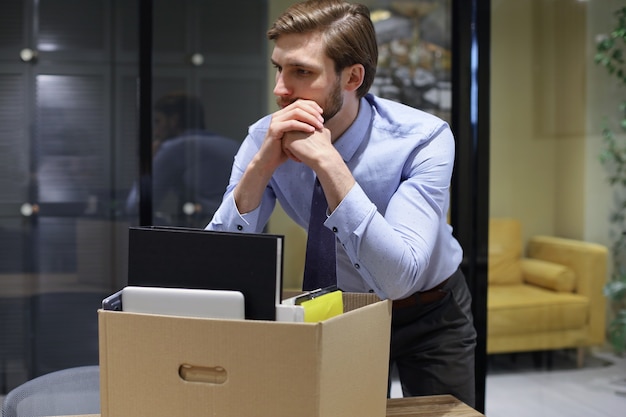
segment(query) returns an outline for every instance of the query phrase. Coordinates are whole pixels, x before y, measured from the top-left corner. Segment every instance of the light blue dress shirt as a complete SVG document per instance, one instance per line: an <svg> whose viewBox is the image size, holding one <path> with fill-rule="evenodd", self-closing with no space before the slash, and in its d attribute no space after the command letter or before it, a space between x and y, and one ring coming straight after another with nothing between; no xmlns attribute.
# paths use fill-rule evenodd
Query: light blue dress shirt
<svg viewBox="0 0 626 417"><path fill-rule="evenodd" d="M454 138L447 123L430 114L369 94L361 100L357 119L334 144L354 176L356 183L340 204L326 220L325 226L334 231L337 238L337 277L339 289L355 292L374 292L382 298L400 299L419 291L431 289L454 273L462 260L462 250L447 222L450 182L453 168L455 147ZM278 200L287 214L306 230L308 226L311 198L315 175L306 165L289 160L277 169L266 189L260 206L253 211L242 215L237 210L232 192L251 160L262 144L271 119L270 114L252 125L235 159L229 185L221 205L206 229L257 233L262 231Z"/></svg>

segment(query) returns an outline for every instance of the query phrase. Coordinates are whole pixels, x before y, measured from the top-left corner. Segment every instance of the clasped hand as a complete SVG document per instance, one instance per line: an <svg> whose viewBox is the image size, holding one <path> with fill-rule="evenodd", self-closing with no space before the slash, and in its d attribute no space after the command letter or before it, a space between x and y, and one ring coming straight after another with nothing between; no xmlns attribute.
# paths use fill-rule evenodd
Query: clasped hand
<svg viewBox="0 0 626 417"><path fill-rule="evenodd" d="M269 146L282 155L279 159L284 160L289 158L295 161L304 163L310 166L323 157L324 153L333 150L330 131L323 126L322 108L313 100L296 100L273 114L267 135L265 145Z"/></svg>
<svg viewBox="0 0 626 417"><path fill-rule="evenodd" d="M326 128L322 128L311 133L298 131L289 131L284 134L282 140L282 148L288 157L295 161L304 163L308 166L312 166L313 162L323 159L323 155L332 148L331 137L330 131Z"/></svg>

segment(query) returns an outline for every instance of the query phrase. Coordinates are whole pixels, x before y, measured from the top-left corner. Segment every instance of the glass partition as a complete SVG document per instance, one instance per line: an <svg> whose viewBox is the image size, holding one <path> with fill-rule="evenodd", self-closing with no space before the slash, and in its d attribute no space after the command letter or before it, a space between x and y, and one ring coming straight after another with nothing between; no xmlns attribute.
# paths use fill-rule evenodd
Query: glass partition
<svg viewBox="0 0 626 417"><path fill-rule="evenodd" d="M76 2L71 0L47 1L23 0L3 3L1 43L0 98L2 176L0 182L0 323L0 382L2 393L32 377L75 364L92 364L98 362L96 310L103 296L109 293L124 276L123 247L113 243L123 239L123 228L116 211L116 179L113 169L116 118L111 110L116 98L112 87L116 64L112 54L116 47L110 40L116 29L114 16L117 11L116 3L107 1Z"/></svg>
<svg viewBox="0 0 626 417"><path fill-rule="evenodd" d="M97 311L103 298L126 284L128 226L138 223L138 215L128 205L139 173L138 108L139 40L139 0L18 0L2 2L0 37L0 211L0 395L38 375L68 367L98 363ZM156 99L169 92L181 92L201 98L207 130L216 136L233 138L236 148L245 135L248 124L265 113L267 81L265 39L267 1L239 0L224 2L154 0L153 5L153 95ZM183 173L187 189L183 200L164 199L172 204L155 207L155 218L171 224L203 227L213 206L192 188L218 168L210 164L208 171ZM207 155L197 147L184 147L182 165ZM233 154L227 155L229 172ZM219 184L221 197L226 182Z"/></svg>
<svg viewBox="0 0 626 417"><path fill-rule="evenodd" d="M152 97L153 101L152 152L152 224L194 227L203 228L209 221L220 203L229 179L234 155L247 132L247 126L266 113L267 64L265 39L267 7L267 1L239 0L224 2L209 2L197 0L188 0L181 2L153 1ZM139 203L136 181L125 203L131 215L136 214Z"/></svg>

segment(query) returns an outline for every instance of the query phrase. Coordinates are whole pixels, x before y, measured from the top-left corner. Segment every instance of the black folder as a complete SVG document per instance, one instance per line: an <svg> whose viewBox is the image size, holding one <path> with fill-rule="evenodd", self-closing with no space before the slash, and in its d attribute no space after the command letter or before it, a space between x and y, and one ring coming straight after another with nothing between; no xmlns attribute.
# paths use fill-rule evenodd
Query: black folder
<svg viewBox="0 0 626 417"><path fill-rule="evenodd" d="M129 252L128 285L241 291L244 296L246 319L275 320L276 306L282 298L283 236L267 234L233 233L178 227L149 226L129 228Z"/></svg>

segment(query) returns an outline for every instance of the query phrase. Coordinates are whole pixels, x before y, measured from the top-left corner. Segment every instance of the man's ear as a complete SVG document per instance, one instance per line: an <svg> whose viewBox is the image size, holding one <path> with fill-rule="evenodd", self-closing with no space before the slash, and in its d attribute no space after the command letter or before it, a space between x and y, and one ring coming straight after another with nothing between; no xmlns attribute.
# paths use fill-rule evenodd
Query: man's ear
<svg viewBox="0 0 626 417"><path fill-rule="evenodd" d="M356 91L362 84L364 79L365 71L364 66L360 64L355 64L351 66L344 69L344 73L345 81L344 89L350 91Z"/></svg>

